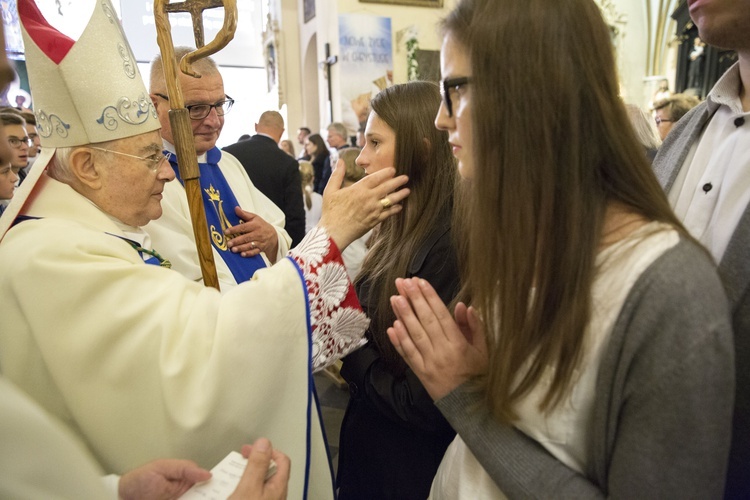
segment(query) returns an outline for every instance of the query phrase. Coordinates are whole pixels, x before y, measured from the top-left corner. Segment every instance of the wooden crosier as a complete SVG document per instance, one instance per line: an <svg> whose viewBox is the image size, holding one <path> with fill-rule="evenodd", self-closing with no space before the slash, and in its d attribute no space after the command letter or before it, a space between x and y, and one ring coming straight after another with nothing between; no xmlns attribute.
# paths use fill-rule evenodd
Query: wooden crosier
<svg viewBox="0 0 750 500"><path fill-rule="evenodd" d="M173 43L168 13L181 12L189 12L192 16L195 40L197 49L184 56L179 63L180 70L185 74L197 78L202 76L192 69L193 62L216 53L228 44L232 39L236 30L237 20L236 0L189 0L177 3L170 3L166 0L154 0L155 23L157 31L157 42L160 49L170 106L169 117L179 162L178 167L185 187L204 284L219 289L219 284L207 224L200 186L200 176L189 114L184 104L184 100L176 69ZM224 6L224 23L216 38L206 45L204 40L202 14L204 10Z"/></svg>

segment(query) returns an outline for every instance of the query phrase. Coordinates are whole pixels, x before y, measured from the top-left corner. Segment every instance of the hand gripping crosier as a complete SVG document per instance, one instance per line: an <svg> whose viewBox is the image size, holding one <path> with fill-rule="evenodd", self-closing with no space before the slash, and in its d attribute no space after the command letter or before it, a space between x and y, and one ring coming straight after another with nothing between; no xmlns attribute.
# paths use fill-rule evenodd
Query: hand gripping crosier
<svg viewBox="0 0 750 500"><path fill-rule="evenodd" d="M179 63L180 70L185 74L197 78L202 76L192 69L192 63L219 51L233 39L237 23L237 15L236 0L188 0L177 3L170 3L166 0L154 0L154 11L158 45L161 53L170 106L169 116L179 163L180 176L183 180L187 196L202 274L205 285L219 289L219 285L201 193L199 168L195 152L195 147L188 110L185 107L181 87L177 76L174 58L174 50L168 13L173 12L190 12L193 22L196 50L185 55ZM202 13L205 9L224 7L224 23L216 38L206 45L204 41Z"/></svg>

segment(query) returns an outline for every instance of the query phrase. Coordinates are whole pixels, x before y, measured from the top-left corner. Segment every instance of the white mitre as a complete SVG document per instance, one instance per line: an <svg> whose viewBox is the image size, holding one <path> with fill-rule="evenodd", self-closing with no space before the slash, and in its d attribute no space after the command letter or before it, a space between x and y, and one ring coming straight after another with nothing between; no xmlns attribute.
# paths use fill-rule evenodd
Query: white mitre
<svg viewBox="0 0 750 500"><path fill-rule="evenodd" d="M0 219L0 239L3 237L29 197L58 147L70 147L131 137L160 129L160 125L154 108L137 67L136 61L116 14L109 0L97 0L88 24L76 42L47 23L33 0L18 0L18 9L24 42L27 67L37 123L42 149L36 161Z"/></svg>

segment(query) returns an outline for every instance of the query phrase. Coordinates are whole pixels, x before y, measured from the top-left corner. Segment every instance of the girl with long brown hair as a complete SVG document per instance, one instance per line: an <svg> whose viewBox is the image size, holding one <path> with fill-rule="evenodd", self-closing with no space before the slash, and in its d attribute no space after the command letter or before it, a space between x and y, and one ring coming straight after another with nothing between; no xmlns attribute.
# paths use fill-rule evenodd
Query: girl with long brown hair
<svg viewBox="0 0 750 500"><path fill-rule="evenodd" d="M471 184L464 235L468 246L466 283L474 306L457 305L452 316L424 280L399 280L392 304L398 318L388 335L459 434L446 453L432 487L432 498L573 497L720 498L728 450L734 378L731 334L724 294L712 261L675 218L631 128L621 101L609 31L594 0L462 0L445 21L441 63L444 99L435 124L447 131L462 174Z"/></svg>
<svg viewBox="0 0 750 500"><path fill-rule="evenodd" d="M340 500L370 498L409 499L426 497L433 477L445 450L455 434L433 403L418 380L397 353L387 338L386 329L395 319L388 298L396 292L394 281L398 276L418 276L431 280L442 300L451 301L458 290L459 280L457 260L451 238L451 208L456 177L455 166L445 132L434 129L433 120L441 101L437 84L426 82L411 82L386 88L374 97L365 132L366 142L356 162L369 175L383 168L395 167L398 172L409 176L410 195L397 222L389 220L374 231L370 247L355 282L358 297L371 322L367 332L368 344L344 359L341 374L350 385L351 398L342 424L339 446L339 467L337 480Z"/></svg>

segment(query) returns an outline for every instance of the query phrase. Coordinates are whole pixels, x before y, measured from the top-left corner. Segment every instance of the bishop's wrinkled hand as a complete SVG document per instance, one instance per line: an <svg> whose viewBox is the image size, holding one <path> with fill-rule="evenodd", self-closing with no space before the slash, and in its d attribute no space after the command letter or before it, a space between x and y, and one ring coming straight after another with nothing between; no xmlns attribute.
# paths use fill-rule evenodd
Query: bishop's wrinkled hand
<svg viewBox="0 0 750 500"><path fill-rule="evenodd" d="M346 168L337 164L324 191L322 215L318 225L326 231L341 251L385 219L400 212L403 207L399 204L411 193L408 188L402 187L408 182L408 177L404 175L394 177L396 172L395 168L387 168L366 176L354 184L345 188L341 188Z"/></svg>
<svg viewBox="0 0 750 500"><path fill-rule="evenodd" d="M118 495L121 500L156 500L177 498L187 491L190 487L196 483L208 480L211 476L210 472L199 467L193 462L189 460L165 459L154 461L124 474L120 479L118 487Z"/></svg>

